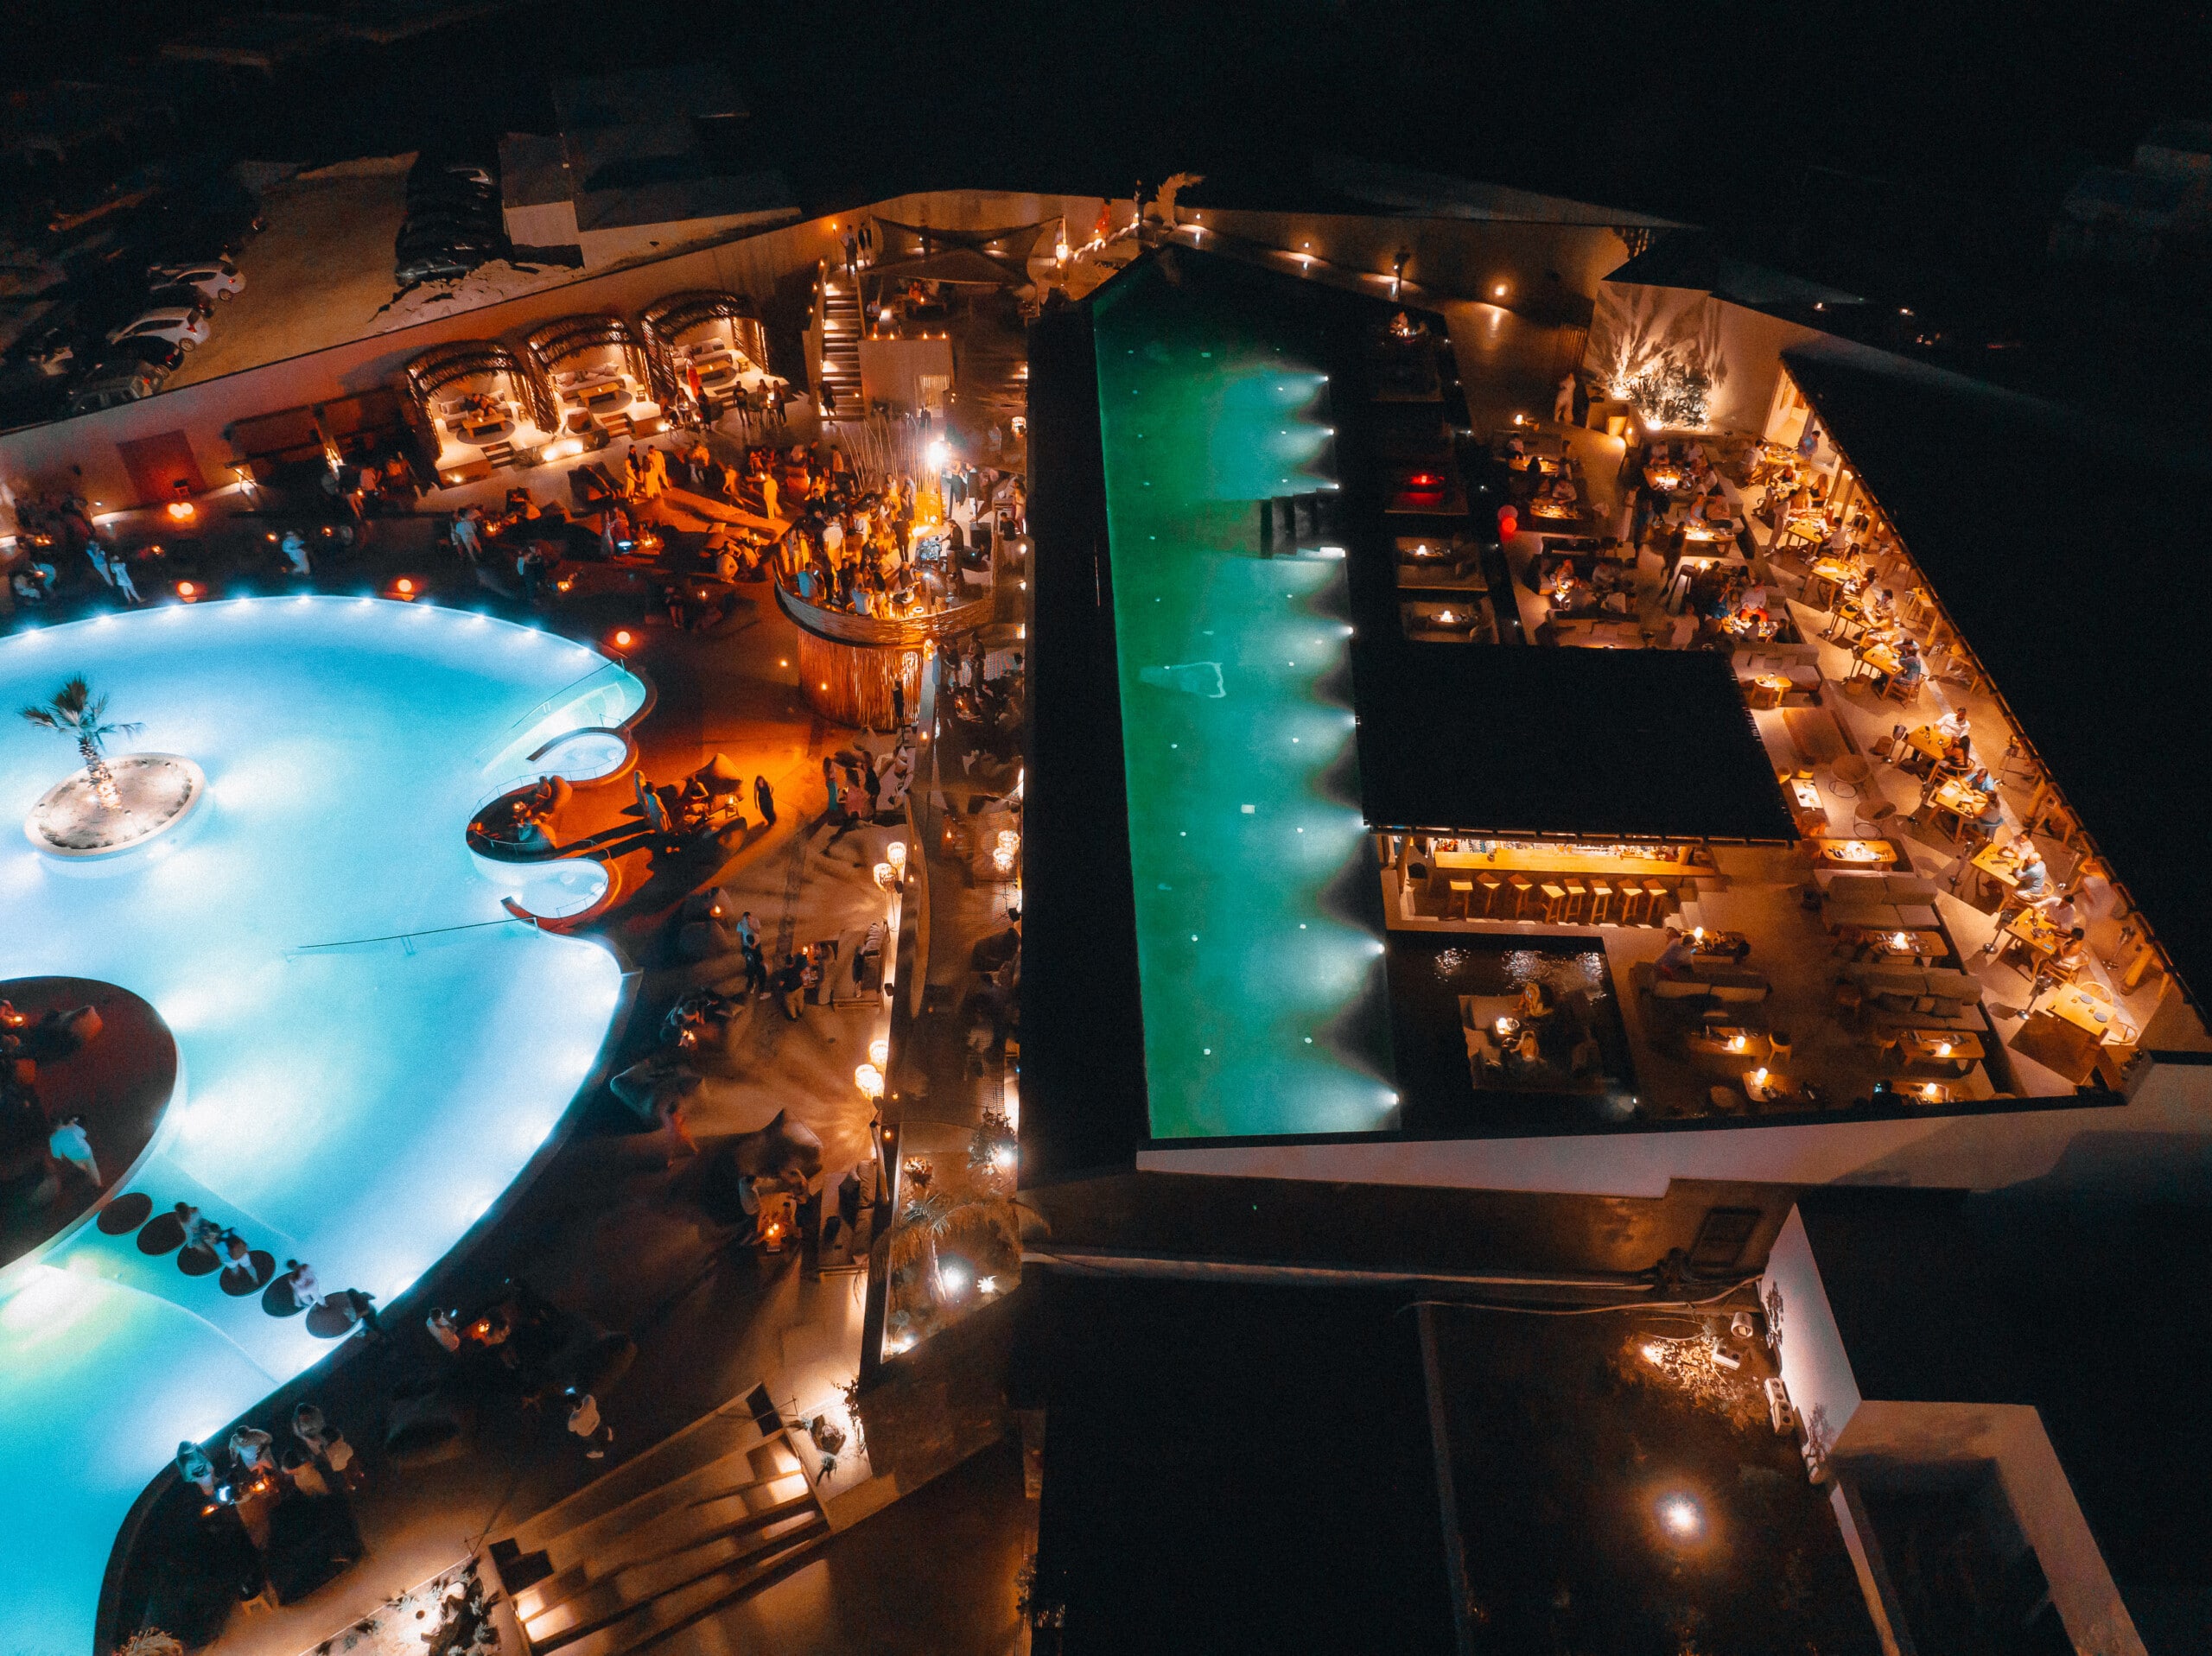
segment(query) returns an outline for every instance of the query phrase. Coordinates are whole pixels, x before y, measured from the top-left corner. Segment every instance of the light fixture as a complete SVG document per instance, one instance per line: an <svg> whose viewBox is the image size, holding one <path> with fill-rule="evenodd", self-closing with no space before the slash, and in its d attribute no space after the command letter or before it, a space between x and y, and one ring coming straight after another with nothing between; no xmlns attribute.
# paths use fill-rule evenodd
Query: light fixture
<svg viewBox="0 0 2212 1656"><path fill-rule="evenodd" d="M886 858L892 866L902 875L907 860L907 847L904 841L893 841L886 847Z"/></svg>
<svg viewBox="0 0 2212 1656"><path fill-rule="evenodd" d="M888 1046L887 1039L879 1037L871 1042L868 1050L868 1061L880 1069L887 1065Z"/></svg>
<svg viewBox="0 0 2212 1656"><path fill-rule="evenodd" d="M620 629L613 634L613 642L618 648L628 649L633 641L633 635L626 629Z"/></svg>
<svg viewBox="0 0 2212 1656"><path fill-rule="evenodd" d="M1508 290L1508 285L1503 282L1498 282L1493 289L1494 298L1502 299L1507 295Z"/></svg>
<svg viewBox="0 0 2212 1656"><path fill-rule="evenodd" d="M896 876L891 865L887 861L880 861L872 866L872 877L878 885L887 891L893 889Z"/></svg>
<svg viewBox="0 0 2212 1656"><path fill-rule="evenodd" d="M882 1072L875 1064L863 1063L855 1069L855 1084L862 1094L872 1101L880 1100L883 1094L885 1082Z"/></svg>
<svg viewBox="0 0 2212 1656"><path fill-rule="evenodd" d="M1685 1494L1667 1497L1659 1505L1658 1513L1661 1523L1669 1534L1684 1540L1697 1536L1703 1529L1703 1516L1697 1502Z"/></svg>

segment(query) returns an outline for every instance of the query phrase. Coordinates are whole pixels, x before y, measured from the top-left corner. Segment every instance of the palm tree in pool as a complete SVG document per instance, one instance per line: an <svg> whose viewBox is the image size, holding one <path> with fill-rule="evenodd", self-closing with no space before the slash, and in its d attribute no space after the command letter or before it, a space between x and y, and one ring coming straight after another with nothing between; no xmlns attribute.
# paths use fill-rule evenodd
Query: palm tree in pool
<svg viewBox="0 0 2212 1656"><path fill-rule="evenodd" d="M47 701L21 708L21 716L35 725L75 739L88 777L102 805L111 810L120 809L122 803L114 779L102 753L102 743L110 737L135 735L143 726L137 723L110 722L105 719L110 698L92 691L86 679L80 675L66 682Z"/></svg>

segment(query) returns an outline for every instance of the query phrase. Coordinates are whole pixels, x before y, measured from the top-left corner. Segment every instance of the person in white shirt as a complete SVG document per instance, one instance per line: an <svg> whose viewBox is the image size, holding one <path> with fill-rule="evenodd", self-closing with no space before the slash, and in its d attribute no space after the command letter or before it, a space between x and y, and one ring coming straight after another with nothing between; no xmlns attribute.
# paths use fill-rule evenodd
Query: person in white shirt
<svg viewBox="0 0 2212 1656"><path fill-rule="evenodd" d="M102 1186L103 1182L86 1129L83 1116L70 1117L55 1126L49 1135L48 1150L54 1159L73 1165L96 1187Z"/></svg>
<svg viewBox="0 0 2212 1656"><path fill-rule="evenodd" d="M571 1388L565 1395L572 1404L567 1419L567 1429L586 1444L586 1458L596 1460L604 1457L607 1445L613 1440L613 1430L602 1423L594 1396Z"/></svg>

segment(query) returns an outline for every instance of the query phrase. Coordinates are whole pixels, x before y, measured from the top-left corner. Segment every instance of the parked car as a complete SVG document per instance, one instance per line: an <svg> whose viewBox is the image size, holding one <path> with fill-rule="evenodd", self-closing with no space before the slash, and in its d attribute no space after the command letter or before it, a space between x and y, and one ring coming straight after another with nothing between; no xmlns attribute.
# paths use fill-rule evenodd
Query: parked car
<svg viewBox="0 0 2212 1656"><path fill-rule="evenodd" d="M497 206L501 197L497 187L480 184L467 179L440 174L410 180L406 193L410 206L440 202L455 202L474 206Z"/></svg>
<svg viewBox="0 0 2212 1656"><path fill-rule="evenodd" d="M497 238L504 233L503 221L497 216L439 213L410 217L403 225L397 239L403 242L423 243L438 237L448 235Z"/></svg>
<svg viewBox="0 0 2212 1656"><path fill-rule="evenodd" d="M161 378L156 371L142 364L127 361L111 365L105 365L81 382L71 392L66 412L73 416L96 412L152 396L160 387Z"/></svg>
<svg viewBox="0 0 2212 1656"><path fill-rule="evenodd" d="M245 281L234 264L226 258L209 261L153 265L149 268L148 277L195 289L210 299L227 300L243 289Z"/></svg>
<svg viewBox="0 0 2212 1656"><path fill-rule="evenodd" d="M111 344L135 339L156 339L169 340L188 350L207 339L211 331L206 315L190 308L169 307L146 311L132 321L109 332L106 338Z"/></svg>
<svg viewBox="0 0 2212 1656"><path fill-rule="evenodd" d="M403 287L429 281L464 276L483 262L483 258L463 256L445 249L431 249L403 254L396 262L395 277Z"/></svg>
<svg viewBox="0 0 2212 1656"><path fill-rule="evenodd" d="M96 374L110 365L130 361L138 362L165 376L180 369L184 362L184 349L177 343L157 337L143 336L122 339L109 346L92 371Z"/></svg>
<svg viewBox="0 0 2212 1656"><path fill-rule="evenodd" d="M182 284L165 282L151 285L139 301L141 308L188 308L205 317L213 315L214 301L200 289Z"/></svg>

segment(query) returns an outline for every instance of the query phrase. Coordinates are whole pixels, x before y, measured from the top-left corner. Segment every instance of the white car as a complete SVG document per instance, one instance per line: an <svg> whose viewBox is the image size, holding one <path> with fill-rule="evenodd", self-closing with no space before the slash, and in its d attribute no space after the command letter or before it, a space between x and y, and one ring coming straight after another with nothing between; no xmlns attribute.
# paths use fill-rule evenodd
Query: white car
<svg viewBox="0 0 2212 1656"><path fill-rule="evenodd" d="M211 299L227 300L243 289L243 277L231 260L219 259L183 264L158 264L149 267L148 275L150 279L192 287Z"/></svg>
<svg viewBox="0 0 2212 1656"><path fill-rule="evenodd" d="M188 350L207 339L211 331L207 317L194 310L179 307L150 310L128 324L110 332L106 337L110 343L142 339L165 339Z"/></svg>

